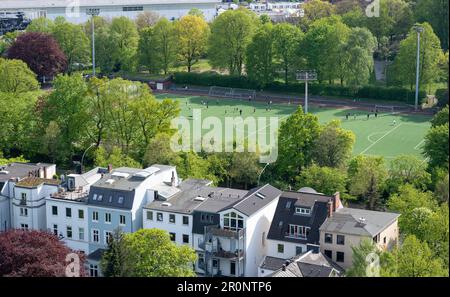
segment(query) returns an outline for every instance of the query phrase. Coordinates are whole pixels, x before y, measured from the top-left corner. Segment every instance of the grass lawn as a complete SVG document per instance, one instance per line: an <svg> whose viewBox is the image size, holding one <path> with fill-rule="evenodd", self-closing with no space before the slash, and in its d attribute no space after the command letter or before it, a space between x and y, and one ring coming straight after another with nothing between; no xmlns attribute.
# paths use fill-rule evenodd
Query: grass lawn
<svg viewBox="0 0 450 297"><path fill-rule="evenodd" d="M430 125L428 116L416 115L408 115L385 113L380 113L376 119L373 114L367 120L367 111L322 108L310 106L310 111L318 117L321 123L326 123L334 119L341 120L343 128L353 131L356 136L356 141L353 154L378 155L385 157L387 161L401 154L411 154L423 159L421 155L424 137ZM250 102L246 100L232 99L221 99L202 97L196 97L168 94L159 94L155 97L159 99L169 98L180 101L181 115L188 118L192 116L194 109L201 109L202 120L210 116L218 117L223 122L226 117L236 117L240 115L239 111L234 111L234 108L242 109L242 117L277 117L282 121L296 110L297 105L283 104L273 104L271 112L266 110L268 104L260 102ZM208 100L208 108L200 103ZM346 113L352 114L346 121ZM209 132L205 129L202 133ZM356 119L352 115L356 113Z"/></svg>

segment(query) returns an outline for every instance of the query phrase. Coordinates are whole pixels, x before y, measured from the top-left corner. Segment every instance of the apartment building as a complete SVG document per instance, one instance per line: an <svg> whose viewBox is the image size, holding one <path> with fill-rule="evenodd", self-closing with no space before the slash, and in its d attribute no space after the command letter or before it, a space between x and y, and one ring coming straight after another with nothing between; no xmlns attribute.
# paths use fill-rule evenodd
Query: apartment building
<svg viewBox="0 0 450 297"><path fill-rule="evenodd" d="M56 165L43 163L28 163L15 162L8 164L0 165L0 231L5 231L11 228L36 229L41 229L45 228L45 207L43 198L50 193L57 190L58 182L52 179L56 172Z"/></svg>
<svg viewBox="0 0 450 297"><path fill-rule="evenodd" d="M337 210L328 218L325 221L320 228L320 248L321 252L345 269L349 268L352 264L353 247L359 246L360 242L365 239L372 240L377 247L384 250L389 250L398 245L398 238L399 234L398 223L399 214L393 213L350 208L342 208Z"/></svg>

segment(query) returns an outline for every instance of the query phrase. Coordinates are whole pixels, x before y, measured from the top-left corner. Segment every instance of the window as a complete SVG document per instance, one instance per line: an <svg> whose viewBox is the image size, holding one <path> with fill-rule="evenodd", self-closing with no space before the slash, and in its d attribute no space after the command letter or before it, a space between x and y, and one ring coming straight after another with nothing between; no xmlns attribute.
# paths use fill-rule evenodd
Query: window
<svg viewBox="0 0 450 297"><path fill-rule="evenodd" d="M119 204L123 204L124 201L124 197L123 196L119 196L118 198L118 202Z"/></svg>
<svg viewBox="0 0 450 297"><path fill-rule="evenodd" d="M175 215L173 214L169 214L169 222L171 223L175 223L176 222L175 217Z"/></svg>
<svg viewBox="0 0 450 297"><path fill-rule="evenodd" d="M79 235L79 240L84 240L85 236L84 238L84 228L82 228L80 227L78 231Z"/></svg>
<svg viewBox="0 0 450 297"><path fill-rule="evenodd" d="M301 238L305 238L309 235L310 227L295 225L291 225L290 223L289 228L289 235L290 237Z"/></svg>
<svg viewBox="0 0 450 297"><path fill-rule="evenodd" d="M333 242L333 235L329 233L325 233L325 243L327 243L332 244Z"/></svg>
<svg viewBox="0 0 450 297"><path fill-rule="evenodd" d="M102 201L103 197L103 195L98 195L98 201Z"/></svg>
<svg viewBox="0 0 450 297"><path fill-rule="evenodd" d="M303 252L303 250L301 246L296 246L296 255L302 254Z"/></svg>
<svg viewBox="0 0 450 297"><path fill-rule="evenodd" d="M337 235L336 242L338 245L345 245L345 236L343 235Z"/></svg>
<svg viewBox="0 0 450 297"><path fill-rule="evenodd" d="M26 208L20 208L20 216L22 216L27 217L28 215L28 209Z"/></svg>
<svg viewBox="0 0 450 297"><path fill-rule="evenodd" d="M105 223L111 223L111 213L105 213Z"/></svg>
<svg viewBox="0 0 450 297"><path fill-rule="evenodd" d="M125 225L126 223L126 219L125 215L120 215L119 218L119 224L121 225Z"/></svg>
<svg viewBox="0 0 450 297"><path fill-rule="evenodd" d="M213 264L213 268L218 268L218 260L217 259L213 259L212 264Z"/></svg>
<svg viewBox="0 0 450 297"><path fill-rule="evenodd" d="M182 238L183 242L183 243L188 244L189 242L189 235L183 234Z"/></svg>
<svg viewBox="0 0 450 297"><path fill-rule="evenodd" d="M92 221L97 222L98 222L98 212L96 211L95 210L92 214Z"/></svg>
<svg viewBox="0 0 450 297"><path fill-rule="evenodd" d="M21 229L24 230L28 230L28 224L21 224Z"/></svg>
<svg viewBox="0 0 450 297"><path fill-rule="evenodd" d="M90 264L89 267L89 275L92 277L98 277L98 266L96 265Z"/></svg>
<svg viewBox="0 0 450 297"><path fill-rule="evenodd" d="M93 229L92 232L92 241L96 243L100 242L99 241L99 230L95 229Z"/></svg>
<svg viewBox="0 0 450 297"><path fill-rule="evenodd" d="M128 7L123 7L123 11L125 12L130 11L143 11L143 6L126 6Z"/></svg>
<svg viewBox="0 0 450 297"><path fill-rule="evenodd" d="M97 199L97 194L93 194L93 198L92 198L95 202Z"/></svg>
<svg viewBox="0 0 450 297"><path fill-rule="evenodd" d="M330 250L324 250L324 255L331 259L332 259L332 251Z"/></svg>
<svg viewBox="0 0 450 297"><path fill-rule="evenodd" d="M278 243L277 248L278 253L284 253L284 244L279 244Z"/></svg>
<svg viewBox="0 0 450 297"><path fill-rule="evenodd" d="M243 217L234 212L231 212L224 215L224 228L227 229L234 230L238 230L243 229Z"/></svg>
<svg viewBox="0 0 450 297"><path fill-rule="evenodd" d="M383 239L383 243L386 244L387 240L385 236Z"/></svg>
<svg viewBox="0 0 450 297"><path fill-rule="evenodd" d="M187 216L183 216L182 221L183 225L189 225L189 217Z"/></svg>
<svg viewBox="0 0 450 297"><path fill-rule="evenodd" d="M158 221L162 222L163 220L163 214L159 212L157 214L157 221Z"/></svg>
<svg viewBox="0 0 450 297"><path fill-rule="evenodd" d="M170 237L171 242L172 241L175 241L176 239L176 234L174 233L169 233Z"/></svg>
<svg viewBox="0 0 450 297"><path fill-rule="evenodd" d="M147 210L146 215L147 220L153 221L153 211L148 211Z"/></svg>
<svg viewBox="0 0 450 297"><path fill-rule="evenodd" d="M53 234L56 236L58 236L58 226L59 225L55 224L53 226Z"/></svg>
<svg viewBox="0 0 450 297"><path fill-rule="evenodd" d="M296 214L309 215L310 215L310 211L312 211L308 208L298 207L295 210Z"/></svg>
<svg viewBox="0 0 450 297"><path fill-rule="evenodd" d="M72 238L72 228L71 226L67 226L66 229L66 237L68 238Z"/></svg>
<svg viewBox="0 0 450 297"><path fill-rule="evenodd" d="M52 206L52 215L58 215L58 207L56 206Z"/></svg>
<svg viewBox="0 0 450 297"><path fill-rule="evenodd" d="M286 202L286 209L289 209L291 206L291 201L290 200Z"/></svg>
<svg viewBox="0 0 450 297"><path fill-rule="evenodd" d="M342 252L336 252L336 262L344 262L344 253Z"/></svg>
<svg viewBox="0 0 450 297"><path fill-rule="evenodd" d="M71 218L72 217L72 213L71 210L73 209L69 208L66 208L66 217Z"/></svg>
<svg viewBox="0 0 450 297"><path fill-rule="evenodd" d="M21 203L24 202L22 203L26 203L27 196L26 193L21 193Z"/></svg>
<svg viewBox="0 0 450 297"><path fill-rule="evenodd" d="M109 244L111 242L112 238L112 232L110 231L105 231L104 243L107 244Z"/></svg>
<svg viewBox="0 0 450 297"><path fill-rule="evenodd" d="M84 219L84 210L80 209L78 211L78 218L80 219Z"/></svg>

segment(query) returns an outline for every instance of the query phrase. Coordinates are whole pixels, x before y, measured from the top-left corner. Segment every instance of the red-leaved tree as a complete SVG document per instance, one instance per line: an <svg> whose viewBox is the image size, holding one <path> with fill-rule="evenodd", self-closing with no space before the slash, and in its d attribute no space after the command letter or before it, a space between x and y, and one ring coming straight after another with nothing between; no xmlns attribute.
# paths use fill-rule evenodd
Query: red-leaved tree
<svg viewBox="0 0 450 297"><path fill-rule="evenodd" d="M75 254L78 256L79 262L79 276L86 276L86 272L84 268L85 256L79 253L76 253L63 244L55 235L47 232L18 230L12 230L0 233L0 277L5 276L42 277L53 277L76 276L75 271L71 269L77 262ZM71 274L67 275L65 270L68 270Z"/></svg>
<svg viewBox="0 0 450 297"><path fill-rule="evenodd" d="M7 51L8 58L13 59L19 59L25 62L32 71L40 77L44 76L49 77L53 76L59 73L64 72L67 68L67 59L56 40L49 34L34 32L29 32L19 35L19 36Z"/></svg>

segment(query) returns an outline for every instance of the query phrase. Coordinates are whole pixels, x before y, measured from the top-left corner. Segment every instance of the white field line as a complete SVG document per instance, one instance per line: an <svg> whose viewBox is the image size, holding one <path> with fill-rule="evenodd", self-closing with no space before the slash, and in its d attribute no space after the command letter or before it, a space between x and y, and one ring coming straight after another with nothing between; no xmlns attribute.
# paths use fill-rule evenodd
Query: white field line
<svg viewBox="0 0 450 297"><path fill-rule="evenodd" d="M422 139L414 148L414 150L419 150L420 147L425 140L426 139Z"/></svg>
<svg viewBox="0 0 450 297"><path fill-rule="evenodd" d="M375 141L371 139L373 136L384 133L388 132L390 131L381 131L379 132L374 132L370 134L367 136L367 140L371 143L372 143Z"/></svg>
<svg viewBox="0 0 450 297"><path fill-rule="evenodd" d="M364 150L358 155L360 155L364 154L367 151L380 141L385 137L401 126L403 125L401 124L398 125L392 129L387 132L381 137L376 141L374 142L370 145Z"/></svg>

